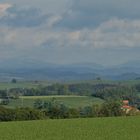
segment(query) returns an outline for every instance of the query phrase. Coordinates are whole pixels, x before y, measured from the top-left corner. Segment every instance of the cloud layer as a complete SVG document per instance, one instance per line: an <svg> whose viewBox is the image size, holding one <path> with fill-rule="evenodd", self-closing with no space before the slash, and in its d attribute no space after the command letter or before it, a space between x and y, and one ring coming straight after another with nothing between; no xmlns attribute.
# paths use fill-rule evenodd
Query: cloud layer
<svg viewBox="0 0 140 140"><path fill-rule="evenodd" d="M126 61L140 59L139 55L140 45L140 22L139 13L140 11L138 5L140 2L137 0L132 1L130 0L122 0L114 1L106 0L105 2L100 0L96 1L88 0L81 0L73 1L67 0L63 6L65 10L58 12L45 12L45 9L40 10L37 4L35 8L31 4L27 6L20 5L16 5L16 0L14 5L8 4L0 4L0 59L4 61L8 59L17 59L33 61L40 61L58 63L71 63L84 61L85 62L95 62L103 64L113 64L122 63ZM36 4L40 2L35 1Z"/></svg>

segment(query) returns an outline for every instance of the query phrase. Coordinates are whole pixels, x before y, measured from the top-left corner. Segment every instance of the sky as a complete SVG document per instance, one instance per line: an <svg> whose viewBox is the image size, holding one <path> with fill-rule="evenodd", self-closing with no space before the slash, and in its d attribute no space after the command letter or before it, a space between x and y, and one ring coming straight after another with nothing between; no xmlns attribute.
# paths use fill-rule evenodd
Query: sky
<svg viewBox="0 0 140 140"><path fill-rule="evenodd" d="M138 0L76 0L14 0L0 0L0 64L6 63L11 65L16 64L26 65L26 63L32 63L36 64L43 63L67 64L76 63L95 63L107 66L117 65L131 61L140 61L140 14L140 1Z"/></svg>

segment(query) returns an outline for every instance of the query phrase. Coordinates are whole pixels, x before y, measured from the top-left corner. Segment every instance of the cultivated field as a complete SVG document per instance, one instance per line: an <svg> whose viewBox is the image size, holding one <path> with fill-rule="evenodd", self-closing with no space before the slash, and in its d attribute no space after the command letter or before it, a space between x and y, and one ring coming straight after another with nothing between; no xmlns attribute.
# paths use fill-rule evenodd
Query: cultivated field
<svg viewBox="0 0 140 140"><path fill-rule="evenodd" d="M140 117L119 117L117 118L106 118L86 119L81 119L61 120L53 120L39 121L19 122L15 122L1 123L0 126L0 140L140 140L140 136L139 132L140 128Z"/></svg>
<svg viewBox="0 0 140 140"><path fill-rule="evenodd" d="M12 83L4 82L6 83L2 82L4 83L0 82L0 90L6 89L17 88L33 88L37 86L38 85L32 82L24 82Z"/></svg>
<svg viewBox="0 0 140 140"><path fill-rule="evenodd" d="M47 86L53 83L54 82L42 81L37 82L33 81L24 81L26 82L23 81L21 82L14 83L8 82L0 82L0 90L6 89L17 88L36 88L38 86L42 85L43 86Z"/></svg>
<svg viewBox="0 0 140 140"><path fill-rule="evenodd" d="M51 85L52 84L57 82L54 81L50 81L52 82L46 81L40 81L36 83L36 82L31 81L28 81L24 82L19 82L15 83L7 82L0 82L0 90L3 89L18 88L34 88L40 85L45 86ZM82 80L78 81L74 81L64 82L65 83L61 82L59 82L57 83L67 84L71 84L84 83L99 84L118 84L116 83L127 85L131 85L140 84L140 80L136 80L120 81L104 80L100 81L96 80L85 80L81 81Z"/></svg>

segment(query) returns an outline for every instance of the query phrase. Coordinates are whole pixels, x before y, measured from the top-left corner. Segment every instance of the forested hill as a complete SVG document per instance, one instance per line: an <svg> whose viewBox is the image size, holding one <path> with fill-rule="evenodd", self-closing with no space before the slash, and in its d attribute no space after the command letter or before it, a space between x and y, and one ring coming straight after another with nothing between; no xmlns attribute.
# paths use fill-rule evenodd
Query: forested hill
<svg viewBox="0 0 140 140"><path fill-rule="evenodd" d="M15 64L11 66L12 65L1 65L4 67L0 67L0 81L8 81L13 78L16 78L20 80L61 80L65 81L70 80L92 80L97 78L98 77L103 78L101 79L121 80L132 80L140 78L140 65L137 63L133 63L135 62L131 63L127 63L122 65L116 66L106 67L99 65L95 63L89 63L71 64L63 65L46 63L42 64L35 64L29 63L31 64L25 64L25 66L17 65Z"/></svg>

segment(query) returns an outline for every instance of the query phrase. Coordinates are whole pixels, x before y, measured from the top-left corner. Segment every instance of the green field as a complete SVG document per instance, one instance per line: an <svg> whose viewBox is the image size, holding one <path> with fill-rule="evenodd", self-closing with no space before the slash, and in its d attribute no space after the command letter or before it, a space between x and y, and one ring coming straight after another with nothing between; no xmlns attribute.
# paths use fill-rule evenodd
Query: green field
<svg viewBox="0 0 140 140"><path fill-rule="evenodd" d="M32 88L37 86L39 84L36 84L32 82L23 82L13 83L9 83L5 82L4 84L4 82L2 83L1 81L0 86L0 90L8 89L15 88Z"/></svg>
<svg viewBox="0 0 140 140"><path fill-rule="evenodd" d="M15 108L16 107L33 107L35 100L40 99L44 101L50 101L54 98L59 102L64 103L66 106L71 107L81 107L90 105L95 104L99 104L103 102L104 101L98 98L93 97L81 96L27 96L29 97L23 96L25 97L21 97L20 99L15 100L11 100L9 104L5 107Z"/></svg>
<svg viewBox="0 0 140 140"><path fill-rule="evenodd" d="M22 81L20 82L15 83L7 82L0 82L0 90L6 89L17 88L36 88L38 86L42 85L43 86L47 86L53 83L53 82L44 81L40 81L36 83L37 82L31 81L24 81L26 82Z"/></svg>
<svg viewBox="0 0 140 140"><path fill-rule="evenodd" d="M54 83L57 83L56 81L40 81L36 83L33 81L27 81L23 82L25 81L21 82L14 83L8 82L0 82L0 90L3 89L18 88L34 88L40 85L45 86L47 86ZM81 81L76 81L62 82L58 82L58 83L63 84L74 84L83 83L98 84L118 84L116 83L127 85L131 85L140 84L140 80L136 80L120 81L104 80L100 81L94 80L82 80L84 81L79 80Z"/></svg>
<svg viewBox="0 0 140 140"><path fill-rule="evenodd" d="M81 119L61 120L53 120L39 121L19 122L15 122L1 123L0 126L0 140L140 140L140 136L139 132L140 128L140 117L117 117L115 118L105 118L85 119Z"/></svg>

